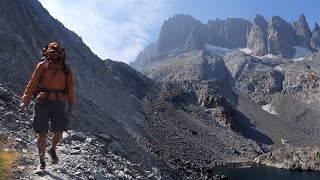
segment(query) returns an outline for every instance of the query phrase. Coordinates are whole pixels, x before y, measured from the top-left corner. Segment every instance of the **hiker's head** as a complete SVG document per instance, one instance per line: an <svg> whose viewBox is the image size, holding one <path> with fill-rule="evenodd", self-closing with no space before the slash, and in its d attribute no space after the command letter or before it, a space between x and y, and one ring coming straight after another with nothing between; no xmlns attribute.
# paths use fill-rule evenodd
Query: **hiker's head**
<svg viewBox="0 0 320 180"><path fill-rule="evenodd" d="M48 57L52 60L56 61L60 61L62 60L64 55L63 52L62 48L60 47L59 43L55 42L53 42L49 44L47 49L46 53L45 53L47 57Z"/></svg>

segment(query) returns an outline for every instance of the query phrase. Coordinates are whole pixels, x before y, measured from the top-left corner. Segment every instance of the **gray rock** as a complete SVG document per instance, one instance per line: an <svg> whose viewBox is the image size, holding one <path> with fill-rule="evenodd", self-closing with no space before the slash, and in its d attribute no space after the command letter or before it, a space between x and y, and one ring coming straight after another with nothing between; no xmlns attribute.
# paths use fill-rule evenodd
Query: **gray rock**
<svg viewBox="0 0 320 180"><path fill-rule="evenodd" d="M292 26L295 33L297 44L299 46L310 49L310 41L312 34L310 29L309 28L308 24L306 20L306 17L302 14L301 14L298 21L294 22L293 22Z"/></svg>
<svg viewBox="0 0 320 180"><path fill-rule="evenodd" d="M276 55L282 58L290 58L294 56L295 51L293 47L296 43L294 33L291 25L286 22L285 20L278 16L276 16L271 18L268 24L268 31L267 29L268 35L268 53Z"/></svg>
<svg viewBox="0 0 320 180"><path fill-rule="evenodd" d="M144 168L142 167L140 166L142 165L136 164L132 164L131 168L132 166L132 170L133 169L139 172L139 173L143 173L144 172Z"/></svg>
<svg viewBox="0 0 320 180"><path fill-rule="evenodd" d="M176 54L178 52L184 52L199 49L204 41L206 28L204 24L197 20L192 17L193 16L187 15L178 14L172 17L171 17L163 23L159 36L157 43L156 50L155 50L158 57L167 56L170 52L174 50Z"/></svg>
<svg viewBox="0 0 320 180"><path fill-rule="evenodd" d="M11 93L6 89L4 87L0 86L0 99L6 101L12 101L13 100L13 96L12 93Z"/></svg>
<svg viewBox="0 0 320 180"><path fill-rule="evenodd" d="M87 137L87 135L83 132L79 132L71 135L71 139L77 141L85 141Z"/></svg>
<svg viewBox="0 0 320 180"><path fill-rule="evenodd" d="M314 28L312 32L312 36L310 40L310 44L313 49L319 50L320 48L320 28L318 24L316 22Z"/></svg>
<svg viewBox="0 0 320 180"><path fill-rule="evenodd" d="M197 80L195 81L210 80L219 80L224 81L227 74L224 64L222 60L219 56L213 55L205 51L190 51L192 52L182 54L172 59L169 59L160 63L155 64L143 70L142 72L149 77L157 81L190 81Z"/></svg>
<svg viewBox="0 0 320 180"><path fill-rule="evenodd" d="M241 47L245 47L247 43L247 35L249 34L251 27L251 23L247 20L239 18L228 18L225 20L221 20L217 19L213 21L214 20L209 20L207 24L208 32L206 43L216 46L231 48Z"/></svg>
<svg viewBox="0 0 320 180"><path fill-rule="evenodd" d="M250 33L248 37L247 43L247 47L251 49L253 54L256 55L261 56L267 54L268 51L267 46L267 27L268 25L266 20L260 15L256 15L253 21L253 24Z"/></svg>
<svg viewBox="0 0 320 180"><path fill-rule="evenodd" d="M304 61L294 62L293 64L289 65L285 68L285 77L286 77L283 82L283 93L289 94L296 98L305 102L311 103L312 102L320 102L320 95L318 92L320 88L318 83L320 79L320 72L318 68L320 67L320 63L317 59L312 61Z"/></svg>
<svg viewBox="0 0 320 180"><path fill-rule="evenodd" d="M263 64L265 63L259 59L253 57L241 52L234 52L236 53L231 53L224 57L225 63L235 81L235 89L243 93L248 97L254 101L260 104L264 104L269 103L271 99L273 94L277 93L282 91L282 87L283 75L275 70L271 66Z"/></svg>
<svg viewBox="0 0 320 180"><path fill-rule="evenodd" d="M112 137L110 135L104 134L97 134L96 132L95 136L98 137L98 138L103 140L107 142L111 142L112 141Z"/></svg>
<svg viewBox="0 0 320 180"><path fill-rule="evenodd" d="M309 147L304 148L296 147L292 147L288 148L281 148L265 154L259 156L254 159L254 163L255 162L259 164L263 164L269 166L273 166L278 168L296 170L307 170L320 171L320 164L319 160L320 156L320 149L316 147L313 148Z"/></svg>

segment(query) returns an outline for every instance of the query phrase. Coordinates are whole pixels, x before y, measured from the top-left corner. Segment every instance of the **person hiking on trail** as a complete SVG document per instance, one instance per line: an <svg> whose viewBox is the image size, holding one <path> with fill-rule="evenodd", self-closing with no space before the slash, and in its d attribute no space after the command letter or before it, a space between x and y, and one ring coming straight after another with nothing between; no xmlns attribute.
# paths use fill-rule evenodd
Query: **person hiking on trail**
<svg viewBox="0 0 320 180"><path fill-rule="evenodd" d="M45 159L46 144L49 126L49 119L51 122L51 129L53 133L52 142L51 146L48 150L52 160L52 164L58 163L58 158L55 150L57 145L62 138L63 131L67 130L68 124L69 123L68 116L72 115L74 104L74 85L72 73L70 67L66 65L64 61L65 57L64 51L58 43L52 41L44 51L45 59L38 64L34 71L31 79L26 87L22 98L22 102L19 109L24 112L30 101L32 95L36 94L35 114L33 122L33 126L34 130L38 135L37 141L40 161L39 165L35 171L36 174L43 174L46 166ZM66 112L65 102L68 99L69 106Z"/></svg>

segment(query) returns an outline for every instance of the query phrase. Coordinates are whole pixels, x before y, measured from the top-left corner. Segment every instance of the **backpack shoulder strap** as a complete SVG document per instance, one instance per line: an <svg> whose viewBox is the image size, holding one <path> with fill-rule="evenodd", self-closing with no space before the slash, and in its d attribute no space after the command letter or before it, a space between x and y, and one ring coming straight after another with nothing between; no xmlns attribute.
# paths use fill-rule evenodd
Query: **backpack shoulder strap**
<svg viewBox="0 0 320 180"><path fill-rule="evenodd" d="M70 71L70 70L66 63L64 62L66 61L63 61L63 65L65 76L65 86L64 91L65 89L66 94L68 94L68 87L69 89L68 84L68 75Z"/></svg>

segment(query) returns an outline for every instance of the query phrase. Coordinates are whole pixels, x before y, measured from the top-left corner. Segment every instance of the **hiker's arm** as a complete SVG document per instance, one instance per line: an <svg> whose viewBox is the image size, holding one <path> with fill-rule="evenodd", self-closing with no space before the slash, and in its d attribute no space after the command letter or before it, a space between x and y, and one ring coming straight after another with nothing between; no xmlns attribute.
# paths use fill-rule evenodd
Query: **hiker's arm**
<svg viewBox="0 0 320 180"><path fill-rule="evenodd" d="M43 68L40 62L34 71L32 76L30 80L25 89L24 93L22 97L22 102L26 105L28 105L30 101L31 97L32 96L34 92L37 88L41 74L41 67L43 70Z"/></svg>
<svg viewBox="0 0 320 180"><path fill-rule="evenodd" d="M72 72L70 66L69 69L68 82L67 80L68 84L68 100L69 106L75 107L74 106L74 102L75 104L74 97L74 82Z"/></svg>

